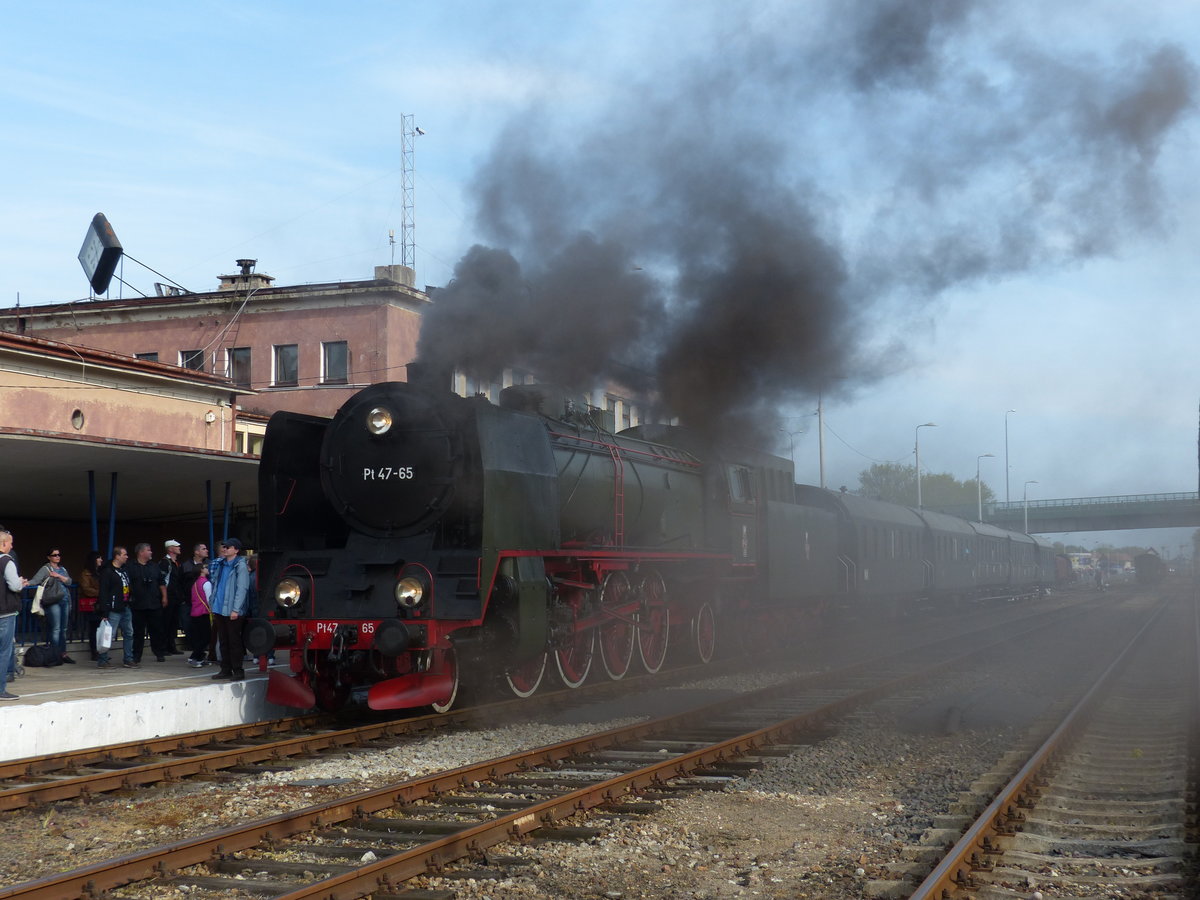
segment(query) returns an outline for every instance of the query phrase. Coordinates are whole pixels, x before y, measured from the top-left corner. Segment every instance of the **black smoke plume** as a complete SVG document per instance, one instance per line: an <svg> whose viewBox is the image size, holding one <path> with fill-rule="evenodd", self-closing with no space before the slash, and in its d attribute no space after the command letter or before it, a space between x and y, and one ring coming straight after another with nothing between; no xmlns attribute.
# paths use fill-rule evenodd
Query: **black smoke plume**
<svg viewBox="0 0 1200 900"><path fill-rule="evenodd" d="M755 440L775 431L780 407L804 405L818 393L852 391L909 363L904 324L950 288L1110 253L1132 235L1161 227L1163 206L1157 168L1162 147L1195 105L1196 69L1177 46L1111 47L1085 55L1060 50L1053 38L1005 19L1007 5L946 0L861 0L857 2L778 4L733 30L723 6L709 45L638 80L612 86L613 102L560 124L546 107L526 110L503 131L472 185L480 229L492 246L475 246L463 258L423 324L419 356L491 376L510 365L583 389L613 378L657 401L687 424Z"/></svg>

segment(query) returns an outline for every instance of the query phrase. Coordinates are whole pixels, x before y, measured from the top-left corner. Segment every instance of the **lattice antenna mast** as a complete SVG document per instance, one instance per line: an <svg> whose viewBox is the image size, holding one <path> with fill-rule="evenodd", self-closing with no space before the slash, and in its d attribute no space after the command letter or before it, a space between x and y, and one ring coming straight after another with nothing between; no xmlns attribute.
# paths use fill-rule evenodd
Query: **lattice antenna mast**
<svg viewBox="0 0 1200 900"><path fill-rule="evenodd" d="M401 249L401 264L414 269L415 249L414 200L414 148L416 133L413 114L402 114L402 216L400 241Z"/></svg>

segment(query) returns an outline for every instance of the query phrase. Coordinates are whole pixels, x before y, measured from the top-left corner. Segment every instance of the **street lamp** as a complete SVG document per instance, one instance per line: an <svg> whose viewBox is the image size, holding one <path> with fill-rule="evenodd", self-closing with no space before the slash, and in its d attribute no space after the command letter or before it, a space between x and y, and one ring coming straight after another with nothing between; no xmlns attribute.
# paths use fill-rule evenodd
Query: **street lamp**
<svg viewBox="0 0 1200 900"><path fill-rule="evenodd" d="M914 451L915 455L916 469L917 505L918 509L922 508L921 483L920 467L919 444L919 429L923 427L937 427L935 423L929 422L917 426L914 430L915 436L915 446Z"/></svg>
<svg viewBox="0 0 1200 900"><path fill-rule="evenodd" d="M802 434L806 433L807 429L800 429L793 431L789 431L781 426L777 429L783 433L787 434L789 438L789 444L790 456L793 467L793 477L795 477L794 437L796 435Z"/></svg>
<svg viewBox="0 0 1200 900"><path fill-rule="evenodd" d="M1008 426L1008 415L1017 411L1013 409L1008 409L1005 414L1005 451L1006 473L1006 505L1010 503L1011 499L1009 489L1009 474L1010 470L1009 455Z"/></svg>
<svg viewBox="0 0 1200 900"><path fill-rule="evenodd" d="M1029 533L1028 522L1028 494L1027 489L1029 484L1038 484L1039 482L1035 480L1025 481L1024 492L1024 531L1027 535Z"/></svg>
<svg viewBox="0 0 1200 900"><path fill-rule="evenodd" d="M986 453L981 455L977 456L977 492L978 514L978 521L983 522L982 511L982 495L980 475L980 461L984 458L994 458L994 454Z"/></svg>

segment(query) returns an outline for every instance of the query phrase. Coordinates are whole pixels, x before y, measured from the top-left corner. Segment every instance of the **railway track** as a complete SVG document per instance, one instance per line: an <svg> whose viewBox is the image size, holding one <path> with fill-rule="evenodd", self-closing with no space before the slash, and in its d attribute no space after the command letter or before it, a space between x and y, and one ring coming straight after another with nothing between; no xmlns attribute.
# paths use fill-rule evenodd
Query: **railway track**
<svg viewBox="0 0 1200 900"><path fill-rule="evenodd" d="M1198 896L1195 860L1199 839L1194 798L1200 613L1195 597L1160 607L1159 614L1139 631L1088 692L989 803L911 896L915 900L1077 897L1166 898Z"/></svg>
<svg viewBox="0 0 1200 900"><path fill-rule="evenodd" d="M121 896L153 896L157 884L196 897L226 895L231 890L288 898L382 896L408 878L440 869L459 857L478 858L494 845L535 833L554 835L555 822L584 811L603 808L632 815L644 811L646 800L629 800L641 791L661 796L674 790L725 784L773 753L787 753L788 742L859 705L908 688L950 668L976 662L989 648L960 635L888 658L768 689L681 714L588 736L339 799L0 890L0 898L65 898L121 888ZM1025 620L989 645L997 649L1046 630L1047 622Z"/></svg>
<svg viewBox="0 0 1200 900"><path fill-rule="evenodd" d="M746 667L743 659L737 658L702 666L683 666L651 676L631 677L618 682L600 682L575 691L544 692L524 700L505 701L438 714L347 725L325 715L298 716L270 722L236 726L0 762L0 812L40 806L77 798L86 800L109 792L135 789L192 778L211 780L233 779L270 769L282 770L331 754L380 750L436 732L468 727L482 720L495 721L543 714L549 709L577 706L644 690L647 686L664 687L703 677L716 677ZM990 617L987 623L954 632L916 652L939 653L950 647L985 639L998 620ZM1007 618L1032 628L1066 614L1067 606Z"/></svg>

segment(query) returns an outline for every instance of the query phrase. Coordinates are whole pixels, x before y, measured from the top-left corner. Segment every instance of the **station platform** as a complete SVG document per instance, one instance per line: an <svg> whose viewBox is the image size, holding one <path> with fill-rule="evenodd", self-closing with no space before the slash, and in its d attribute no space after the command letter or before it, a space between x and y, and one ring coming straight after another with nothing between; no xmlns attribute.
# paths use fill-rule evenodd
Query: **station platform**
<svg viewBox="0 0 1200 900"><path fill-rule="evenodd" d="M91 660L87 645L74 644L67 647L76 664L50 668L26 667L24 676L9 680L6 688L20 699L0 703L0 760L9 760L101 745L260 721L293 714L297 711L266 703L267 676L256 663L245 662L246 680L234 683L212 681L218 667L190 668L186 655L169 656L161 664L149 655L138 669L122 668L120 644L112 655L118 667L102 670ZM18 647L18 662L23 662L23 647ZM286 663L275 663L276 670L286 670Z"/></svg>

